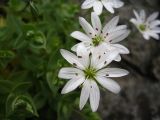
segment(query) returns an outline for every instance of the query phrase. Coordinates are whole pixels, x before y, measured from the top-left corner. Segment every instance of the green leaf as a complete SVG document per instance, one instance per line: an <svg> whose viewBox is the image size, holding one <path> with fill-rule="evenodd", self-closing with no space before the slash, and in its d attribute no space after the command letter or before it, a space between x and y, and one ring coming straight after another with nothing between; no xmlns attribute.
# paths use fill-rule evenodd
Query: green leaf
<svg viewBox="0 0 160 120"><path fill-rule="evenodd" d="M27 92L27 90L31 87L31 83L29 82L24 82L20 83L16 84L17 85L13 87L12 92L13 93L23 93Z"/></svg>
<svg viewBox="0 0 160 120"><path fill-rule="evenodd" d="M13 116L15 115L15 113L19 112L19 115L16 116L18 116L22 117L23 116L25 117L26 115L31 114L38 117L38 114L34 103L32 98L28 95L14 94L10 94L7 99L6 104L6 112L8 117Z"/></svg>
<svg viewBox="0 0 160 120"><path fill-rule="evenodd" d="M10 6L12 10L17 11L17 12L23 10L25 8L26 4L23 0L10 0L9 3Z"/></svg>
<svg viewBox="0 0 160 120"><path fill-rule="evenodd" d="M39 12L38 9L35 4L32 0L30 0L29 4L30 6L31 12L34 14L32 15L39 16Z"/></svg>
<svg viewBox="0 0 160 120"><path fill-rule="evenodd" d="M13 83L11 81L7 80L0 80L0 94L9 94L11 91L13 87Z"/></svg>
<svg viewBox="0 0 160 120"><path fill-rule="evenodd" d="M0 58L11 58L15 57L15 53L13 51L7 50L0 50Z"/></svg>
<svg viewBox="0 0 160 120"><path fill-rule="evenodd" d="M34 102L37 109L39 109L43 108L45 104L47 101L46 102L46 97L41 94L43 93L39 93L35 96L34 97Z"/></svg>
<svg viewBox="0 0 160 120"><path fill-rule="evenodd" d="M30 46L32 47L30 48L37 49L42 49L40 48L46 49L46 39L43 33L39 31L35 31L31 30L27 32L26 37L27 41L28 41Z"/></svg>

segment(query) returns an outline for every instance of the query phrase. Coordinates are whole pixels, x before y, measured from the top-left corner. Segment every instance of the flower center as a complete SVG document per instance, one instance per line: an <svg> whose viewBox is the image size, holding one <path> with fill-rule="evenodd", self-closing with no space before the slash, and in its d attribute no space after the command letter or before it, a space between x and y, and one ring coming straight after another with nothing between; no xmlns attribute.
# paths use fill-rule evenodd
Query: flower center
<svg viewBox="0 0 160 120"><path fill-rule="evenodd" d="M139 28L141 31L145 31L147 27L145 24L141 24L140 26L139 24Z"/></svg>
<svg viewBox="0 0 160 120"><path fill-rule="evenodd" d="M87 79L95 79L96 73L96 69L90 67L88 68L85 70L84 71L86 80Z"/></svg>
<svg viewBox="0 0 160 120"><path fill-rule="evenodd" d="M96 37L92 39L92 42L94 46L98 46L103 40L104 39L100 36L96 36Z"/></svg>

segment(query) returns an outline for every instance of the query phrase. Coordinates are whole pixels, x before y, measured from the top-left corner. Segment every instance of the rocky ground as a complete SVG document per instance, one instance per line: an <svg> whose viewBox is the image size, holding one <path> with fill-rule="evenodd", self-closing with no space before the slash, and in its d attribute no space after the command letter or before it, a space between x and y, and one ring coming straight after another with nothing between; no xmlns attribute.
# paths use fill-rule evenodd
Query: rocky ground
<svg viewBox="0 0 160 120"><path fill-rule="evenodd" d="M118 9L116 15L120 15L120 19L121 19L120 23L124 24L128 23L129 27L132 31L128 39L122 42L125 46L129 48L131 53L128 55L123 56L123 59L121 63L115 63L115 65L129 70L130 74L126 77L120 78L122 79L117 79L118 83L122 86L122 90L119 95L115 95L104 90L101 94L101 100L99 110L99 112L103 120L160 120L160 50L160 41L152 39L148 41L144 40L140 33L137 30L129 21L130 18L133 17L132 9L138 10L145 9L147 12L147 14L151 13L154 11L160 11L159 5L160 1L158 0L124 0L125 4L123 8ZM106 17L109 19L111 18Z"/></svg>

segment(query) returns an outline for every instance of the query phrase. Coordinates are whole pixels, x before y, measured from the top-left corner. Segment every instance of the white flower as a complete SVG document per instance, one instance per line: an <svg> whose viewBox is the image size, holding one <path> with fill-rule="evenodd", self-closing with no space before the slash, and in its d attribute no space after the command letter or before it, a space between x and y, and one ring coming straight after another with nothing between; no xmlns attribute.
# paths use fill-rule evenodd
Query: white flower
<svg viewBox="0 0 160 120"><path fill-rule="evenodd" d="M82 85L82 88L80 98L80 102L79 106L81 110L89 99L90 101L91 108L93 112L96 111L99 105L100 96L100 92L98 87L97 84L98 83L104 87L105 88L114 93L118 93L120 90L120 86L114 81L110 78L108 77L119 77L124 76L128 74L128 71L122 69L116 68L106 68L106 66L113 60L116 55L114 51L108 53L107 58L102 54L105 54L101 51L96 50L91 53L88 52L85 46L81 45L79 45L77 49L77 55L74 54L66 50L61 49L61 51L60 51L62 55L69 63L73 65L73 67L69 67L63 68L59 71L59 73L58 77L61 78L65 79L69 79L69 80L63 88L61 93L64 94L68 93L76 89L78 86Z"/></svg>
<svg viewBox="0 0 160 120"><path fill-rule="evenodd" d="M119 8L123 6L124 4L122 1L118 0L85 0L81 7L83 9L88 9L92 7L93 7L94 11L97 15L100 15L102 13L103 7L104 6L110 13L114 13L114 8Z"/></svg>
<svg viewBox="0 0 160 120"><path fill-rule="evenodd" d="M145 39L147 40L151 39L149 38L151 37L158 40L159 39L159 35L158 34L160 33L160 29L159 24L160 26L160 20L157 20L157 18L159 14L158 12L153 12L155 13L151 14L147 19L146 14L144 10L141 10L139 14L134 10L135 11L133 11L136 17L137 18L133 18L130 20L137 28L142 34Z"/></svg>
<svg viewBox="0 0 160 120"><path fill-rule="evenodd" d="M124 39L129 35L130 31L128 30L126 25L117 25L119 20L119 16L117 16L115 17L106 24L102 30L102 25L99 16L94 13L91 13L91 17L92 27L84 18L80 17L79 20L80 24L86 33L86 34L83 33L79 31L76 31L72 33L71 34L72 37L79 40L81 42L74 46L73 46L72 50L75 51L76 51L77 46L80 44L85 44L85 45L89 51L91 51L95 48L101 46L103 46L103 50L104 49L109 52L116 49L117 51L117 56L115 60L120 62L121 58L119 54L128 54L129 52L129 50L125 47L119 44L114 44L116 43L123 40Z"/></svg>

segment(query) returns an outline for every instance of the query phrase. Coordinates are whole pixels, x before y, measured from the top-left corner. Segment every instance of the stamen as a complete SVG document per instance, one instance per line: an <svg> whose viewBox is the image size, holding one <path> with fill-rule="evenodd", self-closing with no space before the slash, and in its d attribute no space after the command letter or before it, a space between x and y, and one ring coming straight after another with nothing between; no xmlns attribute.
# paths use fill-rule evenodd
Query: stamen
<svg viewBox="0 0 160 120"><path fill-rule="evenodd" d="M141 24L140 26L139 24L139 28L141 31L145 31L147 29L147 25L143 24Z"/></svg>
<svg viewBox="0 0 160 120"><path fill-rule="evenodd" d="M88 68L87 67L84 71L86 80L87 79L89 79L93 80L95 78L96 74L96 69L95 69L91 67Z"/></svg>
<svg viewBox="0 0 160 120"><path fill-rule="evenodd" d="M94 46L98 46L99 44L103 42L104 38L100 35L97 36L97 35L94 36L96 37L92 39L92 42Z"/></svg>

